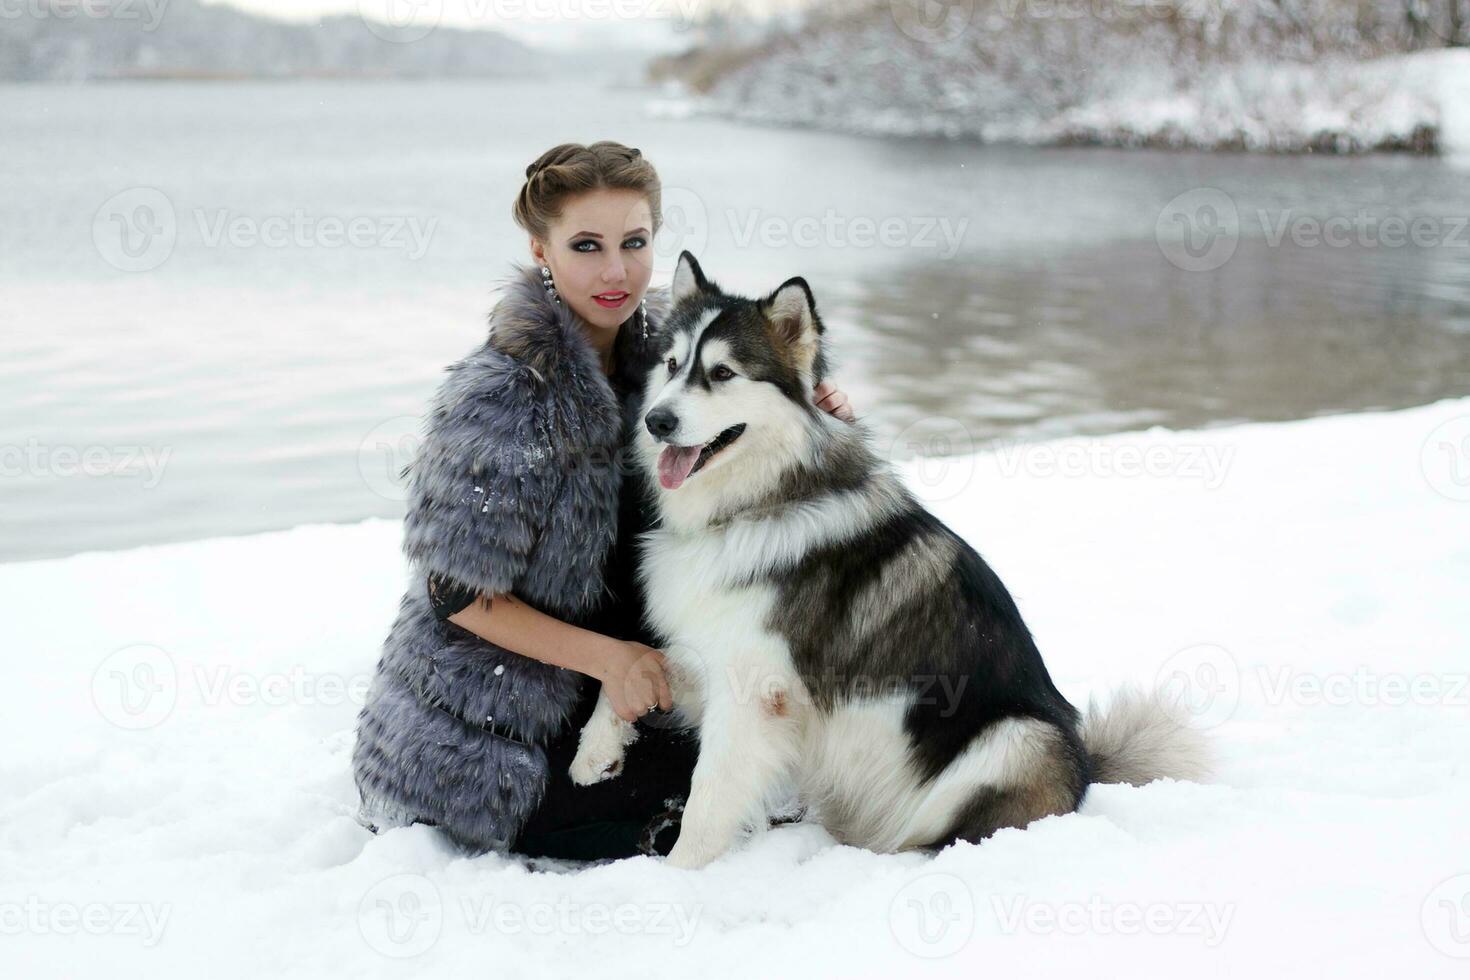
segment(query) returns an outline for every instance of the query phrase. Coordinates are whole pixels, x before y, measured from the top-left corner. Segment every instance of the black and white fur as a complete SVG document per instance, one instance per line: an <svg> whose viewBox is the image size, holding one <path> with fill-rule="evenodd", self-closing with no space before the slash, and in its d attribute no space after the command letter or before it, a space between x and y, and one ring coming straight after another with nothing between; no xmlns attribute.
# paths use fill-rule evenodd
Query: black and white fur
<svg viewBox="0 0 1470 980"><path fill-rule="evenodd" d="M700 753L671 864L699 868L726 852L744 827L763 829L774 797L794 784L810 814L840 841L883 852L982 840L997 830L1076 809L1093 781L1145 782L1159 777L1198 778L1206 769L1203 740L1160 695L1120 694L1106 713L1091 712L1084 721L1056 688L1009 592L969 544L920 505L872 449L865 426L836 419L813 403L813 387L824 372L823 329L808 283L796 277L758 301L728 295L706 277L688 252L680 257L661 343L665 360L647 379L636 449L657 499L660 524L643 538L639 573L652 627L663 636L676 713L700 729ZM571 778L582 785L614 776L635 728L617 717L605 695L583 731ZM720 448L672 491L658 481L660 454L717 440Z"/></svg>

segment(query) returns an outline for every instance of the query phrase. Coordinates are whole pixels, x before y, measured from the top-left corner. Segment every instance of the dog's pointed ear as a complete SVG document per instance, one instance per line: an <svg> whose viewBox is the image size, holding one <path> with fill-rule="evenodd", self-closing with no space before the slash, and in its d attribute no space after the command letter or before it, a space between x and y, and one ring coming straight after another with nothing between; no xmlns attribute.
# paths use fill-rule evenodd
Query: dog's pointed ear
<svg viewBox="0 0 1470 980"><path fill-rule="evenodd" d="M761 304L771 331L771 335L780 349L786 352L799 371L809 374L813 372L819 353L819 338L823 330L811 289L803 277L795 277L786 281L764 300Z"/></svg>
<svg viewBox="0 0 1470 980"><path fill-rule="evenodd" d="M694 256L687 249L680 254L672 282L670 293L671 303L676 305L690 296L709 289L710 284Z"/></svg>

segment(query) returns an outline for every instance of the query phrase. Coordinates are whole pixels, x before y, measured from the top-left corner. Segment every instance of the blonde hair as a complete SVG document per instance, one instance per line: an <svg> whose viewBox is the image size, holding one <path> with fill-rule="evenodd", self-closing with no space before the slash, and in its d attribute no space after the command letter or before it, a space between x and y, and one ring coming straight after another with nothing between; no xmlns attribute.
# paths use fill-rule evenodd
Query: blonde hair
<svg viewBox="0 0 1470 980"><path fill-rule="evenodd" d="M649 202L653 225L650 233L656 233L661 223L661 185L655 169L639 150L613 141L601 141L590 144L563 143L545 152L526 168L526 179L511 210L516 223L533 236L544 242L550 225L559 217L567 199L581 193L600 188L631 190L644 194Z"/></svg>

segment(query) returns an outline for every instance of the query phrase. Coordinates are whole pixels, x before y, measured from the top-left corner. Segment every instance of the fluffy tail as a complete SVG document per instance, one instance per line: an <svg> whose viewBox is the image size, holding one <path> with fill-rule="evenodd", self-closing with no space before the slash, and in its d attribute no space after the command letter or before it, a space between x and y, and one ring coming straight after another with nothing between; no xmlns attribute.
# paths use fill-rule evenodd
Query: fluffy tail
<svg viewBox="0 0 1470 980"><path fill-rule="evenodd" d="M1202 782L1212 770L1212 753L1205 735L1190 725L1190 717L1184 706L1160 689L1146 693L1131 687L1116 692L1105 711L1091 702L1081 727L1082 741L1093 762L1095 782L1128 784L1139 786L1161 778Z"/></svg>

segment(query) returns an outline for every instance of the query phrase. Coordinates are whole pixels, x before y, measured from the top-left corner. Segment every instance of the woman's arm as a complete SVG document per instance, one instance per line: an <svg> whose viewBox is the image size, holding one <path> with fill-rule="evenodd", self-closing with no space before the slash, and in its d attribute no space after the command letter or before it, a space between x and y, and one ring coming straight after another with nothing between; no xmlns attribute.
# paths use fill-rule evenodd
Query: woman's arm
<svg viewBox="0 0 1470 980"><path fill-rule="evenodd" d="M508 592L480 598L448 617L449 621L504 649L556 666L579 671L600 681L617 714L628 722L635 721L656 704L667 711L673 703L664 671L663 652L634 641L621 640L567 623L530 606Z"/></svg>

